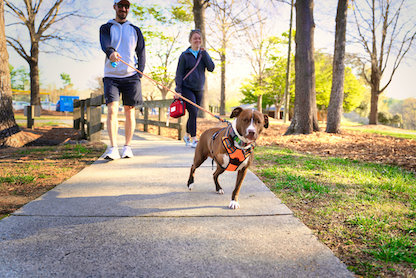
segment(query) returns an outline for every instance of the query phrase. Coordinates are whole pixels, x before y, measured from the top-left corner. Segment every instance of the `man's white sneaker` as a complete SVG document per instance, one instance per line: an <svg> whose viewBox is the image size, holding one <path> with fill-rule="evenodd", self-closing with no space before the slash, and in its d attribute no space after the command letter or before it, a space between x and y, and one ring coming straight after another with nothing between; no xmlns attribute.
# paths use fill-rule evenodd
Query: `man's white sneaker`
<svg viewBox="0 0 416 278"><path fill-rule="evenodd" d="M192 148L196 148L196 147L198 143L198 142L196 139L194 142L193 140L190 144L190 145Z"/></svg>
<svg viewBox="0 0 416 278"><path fill-rule="evenodd" d="M133 153L130 146L124 146L122 152L122 158L130 158L134 157Z"/></svg>
<svg viewBox="0 0 416 278"><path fill-rule="evenodd" d="M120 159L120 155L117 147L110 147L107 152L104 158L104 159L109 160L113 160Z"/></svg>

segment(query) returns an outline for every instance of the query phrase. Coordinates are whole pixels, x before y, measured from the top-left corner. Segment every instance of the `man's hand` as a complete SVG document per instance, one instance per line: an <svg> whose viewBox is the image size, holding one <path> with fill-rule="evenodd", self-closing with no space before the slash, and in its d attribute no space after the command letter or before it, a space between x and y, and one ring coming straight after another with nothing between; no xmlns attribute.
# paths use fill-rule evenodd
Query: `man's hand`
<svg viewBox="0 0 416 278"><path fill-rule="evenodd" d="M119 62L121 58L121 55L117 52L116 51L112 53L109 58L111 62Z"/></svg>

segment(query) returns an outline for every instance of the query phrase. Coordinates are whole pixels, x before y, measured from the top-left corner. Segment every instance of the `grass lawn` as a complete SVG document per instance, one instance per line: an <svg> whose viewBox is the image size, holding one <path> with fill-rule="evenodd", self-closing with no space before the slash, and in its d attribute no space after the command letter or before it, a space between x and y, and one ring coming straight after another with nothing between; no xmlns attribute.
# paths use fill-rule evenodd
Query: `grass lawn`
<svg viewBox="0 0 416 278"><path fill-rule="evenodd" d="M252 169L287 206L291 209L300 220L313 230L320 240L330 247L340 259L346 263L349 269L355 273L367 277L390 276L415 277L416 259L416 176L397 167L356 161L342 158L325 158L302 154L290 150L272 146L256 147L255 154L255 162Z"/></svg>

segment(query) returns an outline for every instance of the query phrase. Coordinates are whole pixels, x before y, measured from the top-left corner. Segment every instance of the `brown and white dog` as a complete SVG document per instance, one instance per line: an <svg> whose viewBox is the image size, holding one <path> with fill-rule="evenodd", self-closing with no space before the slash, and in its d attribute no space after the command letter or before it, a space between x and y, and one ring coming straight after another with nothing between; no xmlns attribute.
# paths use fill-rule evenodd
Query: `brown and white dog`
<svg viewBox="0 0 416 278"><path fill-rule="evenodd" d="M188 181L188 187L190 191L194 182L194 174L196 169L209 157L216 161L217 167L213 175L217 193L225 194L218 182L219 175L226 171L238 171L236 183L229 206L232 210L239 208L238 197L241 186L247 172L249 166L253 159L253 150L256 140L264 128L268 128L268 117L253 109L244 109L237 107L232 112L230 117L235 119L225 128L212 128L203 132L196 147L193 164L190 171L190 175Z"/></svg>

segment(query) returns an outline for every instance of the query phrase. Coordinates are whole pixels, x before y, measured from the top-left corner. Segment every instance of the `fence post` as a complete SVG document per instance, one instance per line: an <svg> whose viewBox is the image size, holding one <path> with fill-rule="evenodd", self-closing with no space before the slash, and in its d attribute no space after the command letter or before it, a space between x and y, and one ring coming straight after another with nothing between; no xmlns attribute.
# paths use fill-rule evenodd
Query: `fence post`
<svg viewBox="0 0 416 278"><path fill-rule="evenodd" d="M185 122L184 117L180 117L178 120L179 125L178 134L178 140L183 140L181 139L185 136L186 130L186 120Z"/></svg>
<svg viewBox="0 0 416 278"><path fill-rule="evenodd" d="M149 109L150 108L146 107L144 109L144 121L145 119L144 127L144 131L147 132L148 132L148 127L149 113Z"/></svg>
<svg viewBox="0 0 416 278"><path fill-rule="evenodd" d="M103 102L103 95L101 94L91 93L91 97L87 102L87 136L89 141L94 142L99 142L101 139L101 132L102 128L101 119L101 105Z"/></svg>
<svg viewBox="0 0 416 278"><path fill-rule="evenodd" d="M32 129L34 128L34 106L31 105L29 106L24 107L26 108L27 122L27 128Z"/></svg>
<svg viewBox="0 0 416 278"><path fill-rule="evenodd" d="M87 139L85 128L86 120L85 114L86 104L86 100L81 100L80 103L81 104L80 107L81 116L80 117L80 122L81 138L83 139Z"/></svg>
<svg viewBox="0 0 416 278"><path fill-rule="evenodd" d="M80 128L81 118L81 104L80 100L75 99L74 102L73 120L73 128L77 130L81 129Z"/></svg>
<svg viewBox="0 0 416 278"><path fill-rule="evenodd" d="M161 118L162 108L160 107L158 107L158 121L161 122L162 116ZM158 126L158 135L161 135L161 128L162 127Z"/></svg>

